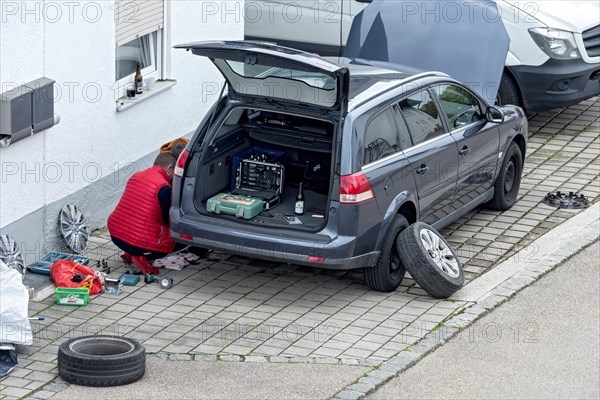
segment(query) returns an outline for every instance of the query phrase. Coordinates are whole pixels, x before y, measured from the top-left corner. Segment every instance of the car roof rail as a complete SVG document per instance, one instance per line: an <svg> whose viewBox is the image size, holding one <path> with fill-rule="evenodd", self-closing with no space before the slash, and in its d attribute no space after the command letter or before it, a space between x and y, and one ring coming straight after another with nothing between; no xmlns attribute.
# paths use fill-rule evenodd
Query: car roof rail
<svg viewBox="0 0 600 400"><path fill-rule="evenodd" d="M404 79L394 82L390 82L390 86L385 88L385 92L387 92L403 85L405 85L419 79L430 77L446 77L450 78L450 76L442 72L436 71L428 71L413 75ZM382 93L383 89L375 93L370 95L364 99L360 99L356 102L351 101L348 110L350 112L369 102L377 97ZM356 97L360 98L360 95Z"/></svg>

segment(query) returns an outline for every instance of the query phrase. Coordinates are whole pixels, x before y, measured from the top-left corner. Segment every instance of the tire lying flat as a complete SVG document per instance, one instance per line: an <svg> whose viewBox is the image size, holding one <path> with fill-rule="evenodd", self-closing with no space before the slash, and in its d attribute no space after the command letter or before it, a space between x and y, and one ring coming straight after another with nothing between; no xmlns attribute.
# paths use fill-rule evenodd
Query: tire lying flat
<svg viewBox="0 0 600 400"><path fill-rule="evenodd" d="M146 356L144 347L138 341L124 337L102 336L88 336L71 339L61 344L58 351L58 373L65 381L82 386L104 387L126 385L141 379L145 373Z"/></svg>
<svg viewBox="0 0 600 400"><path fill-rule="evenodd" d="M447 298L458 290L464 283L465 279L461 264L455 252L444 238L433 227L421 222L416 222L401 232L398 244L398 252L404 266L417 283L434 298Z"/></svg>

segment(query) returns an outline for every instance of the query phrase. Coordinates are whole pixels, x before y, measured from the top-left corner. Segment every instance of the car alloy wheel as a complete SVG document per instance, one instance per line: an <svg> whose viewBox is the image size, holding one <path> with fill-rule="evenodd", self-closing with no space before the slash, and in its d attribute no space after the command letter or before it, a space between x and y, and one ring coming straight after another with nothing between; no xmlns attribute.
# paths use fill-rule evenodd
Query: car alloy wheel
<svg viewBox="0 0 600 400"><path fill-rule="evenodd" d="M423 228L420 232L420 238L427 252L434 262L437 267L444 273L453 278L457 278L459 276L460 272L458 263L454 255L444 241L442 241L438 235L427 228Z"/></svg>
<svg viewBox="0 0 600 400"><path fill-rule="evenodd" d="M461 264L456 253L444 238L431 226L422 222L416 222L401 232L398 244L398 251L403 265L417 284L434 298L447 298L457 291L464 283L465 279Z"/></svg>

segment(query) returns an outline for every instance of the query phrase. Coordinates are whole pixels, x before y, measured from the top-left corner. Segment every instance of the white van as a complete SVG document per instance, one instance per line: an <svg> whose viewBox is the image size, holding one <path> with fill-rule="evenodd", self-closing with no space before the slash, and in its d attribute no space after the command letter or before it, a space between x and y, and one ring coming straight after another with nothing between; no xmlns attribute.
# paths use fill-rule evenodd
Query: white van
<svg viewBox="0 0 600 400"><path fill-rule="evenodd" d="M498 103L524 106L530 112L569 106L600 94L600 4L597 0L579 1L529 1L497 0L497 4L511 41L510 48L498 95ZM338 56L342 54L354 17L372 0L308 0L254 1L246 0L245 11L245 39L269 41L282 45L316 53L326 56ZM418 6L425 2L413 2Z"/></svg>

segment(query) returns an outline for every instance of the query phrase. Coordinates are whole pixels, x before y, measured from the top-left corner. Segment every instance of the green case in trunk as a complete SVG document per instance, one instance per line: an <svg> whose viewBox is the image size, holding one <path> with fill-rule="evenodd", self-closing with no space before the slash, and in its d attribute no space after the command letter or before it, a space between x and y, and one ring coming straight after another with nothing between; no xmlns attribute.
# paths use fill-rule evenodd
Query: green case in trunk
<svg viewBox="0 0 600 400"><path fill-rule="evenodd" d="M238 218L249 220L255 217L263 211L264 207L264 200L252 197L239 195L221 193L209 199L207 203L207 211L212 213L232 215Z"/></svg>

